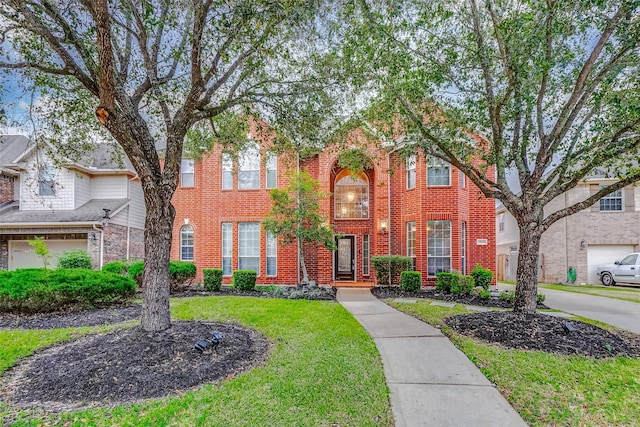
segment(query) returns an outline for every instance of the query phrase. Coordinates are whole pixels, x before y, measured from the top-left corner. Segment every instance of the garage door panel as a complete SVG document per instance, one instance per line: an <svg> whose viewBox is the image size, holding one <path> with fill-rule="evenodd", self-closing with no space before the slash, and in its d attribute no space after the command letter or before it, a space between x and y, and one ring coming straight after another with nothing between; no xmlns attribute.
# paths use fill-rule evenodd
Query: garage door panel
<svg viewBox="0 0 640 427"><path fill-rule="evenodd" d="M634 251L634 245L589 245L587 249L588 277L588 284L601 284L596 274L596 269L598 265L605 264L610 264L620 260L630 253Z"/></svg>
<svg viewBox="0 0 640 427"><path fill-rule="evenodd" d="M9 269L13 270L21 268L42 268L44 265L41 257L37 255L32 247L28 245L26 241L21 241L9 240ZM50 250L51 257L49 263L51 267L55 267L62 252L74 249L80 249L87 250L87 244L86 240L45 240Z"/></svg>

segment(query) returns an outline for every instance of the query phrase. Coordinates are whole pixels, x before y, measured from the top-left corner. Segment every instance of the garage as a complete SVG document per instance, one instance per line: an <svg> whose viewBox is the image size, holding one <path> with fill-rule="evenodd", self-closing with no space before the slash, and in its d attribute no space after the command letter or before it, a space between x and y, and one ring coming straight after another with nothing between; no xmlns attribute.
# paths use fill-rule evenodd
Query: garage
<svg viewBox="0 0 640 427"><path fill-rule="evenodd" d="M622 259L628 254L635 251L634 245L589 245L587 254L588 274L588 284L601 284L596 274L596 266L603 264L611 264Z"/></svg>
<svg viewBox="0 0 640 427"><path fill-rule="evenodd" d="M28 245L27 241L9 240L9 270L13 270L21 268L39 268L43 267L43 261L41 257L35 254L34 249ZM50 267L56 268L59 255L64 251L75 249L80 249L87 250L87 240L45 240L50 250L51 257L49 261Z"/></svg>

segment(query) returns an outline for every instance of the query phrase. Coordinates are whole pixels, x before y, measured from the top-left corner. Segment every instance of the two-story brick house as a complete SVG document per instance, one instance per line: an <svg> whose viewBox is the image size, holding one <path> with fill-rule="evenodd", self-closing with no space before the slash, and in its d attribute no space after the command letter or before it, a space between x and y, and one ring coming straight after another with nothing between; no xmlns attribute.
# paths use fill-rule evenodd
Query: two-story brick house
<svg viewBox="0 0 640 427"><path fill-rule="evenodd" d="M53 161L52 148L45 144L38 145L21 135L0 136L0 269L12 269L30 267L42 267L43 263L26 241L36 236L45 238L52 255L52 265L56 263L56 256L65 250L82 249L89 251L96 269L108 261L124 259L141 259L145 253L143 240L145 211L141 185L134 170L126 158L118 159L109 147L101 146L86 155L83 161Z"/></svg>
<svg viewBox="0 0 640 427"><path fill-rule="evenodd" d="M290 169L307 171L331 195L321 202L321 210L339 236L334 253L322 247L304 247L310 279L322 284L374 283L375 274L371 262L371 256L392 254L407 255L415 258L415 269L422 272L424 283L434 283L436 272L453 269L467 272L479 263L492 268L495 264L494 202L481 196L479 191L461 172L447 164L417 156L404 159L397 153L372 149L368 151L371 167L357 174L338 166L338 152L330 150L301 161L290 155L277 156L269 152L269 143L256 140L234 159L217 147L198 161L183 159L181 184L172 200L177 210L171 258L196 262L201 279L201 268L224 268L224 283L230 283L232 271L239 269L255 269L258 273L258 284L297 284L300 279L298 256L295 244L283 247L274 236L268 235L260 224L271 208L269 193L271 188L282 188L288 185L286 172Z"/></svg>
<svg viewBox="0 0 640 427"><path fill-rule="evenodd" d="M614 192L588 208L556 222L543 234L540 245L539 264L539 281L547 283L563 283L567 281L567 270L572 266L576 271L576 283L600 284L596 274L596 267L600 264L611 263L640 248L640 187L629 186ZM497 269L500 279L515 281L517 258L519 243L519 231L515 219L500 203L496 210ZM553 212L582 200L597 192L603 186L611 185L616 180L593 175L574 188L555 199L546 207L545 211Z"/></svg>

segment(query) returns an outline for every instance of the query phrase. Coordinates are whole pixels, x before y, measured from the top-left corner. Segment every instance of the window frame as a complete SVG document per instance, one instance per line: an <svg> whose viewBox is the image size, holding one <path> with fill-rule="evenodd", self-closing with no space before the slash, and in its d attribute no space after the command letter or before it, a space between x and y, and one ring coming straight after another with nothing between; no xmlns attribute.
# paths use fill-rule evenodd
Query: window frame
<svg viewBox="0 0 640 427"><path fill-rule="evenodd" d="M504 232L505 230L505 216L504 212L498 214L498 231L500 232Z"/></svg>
<svg viewBox="0 0 640 427"><path fill-rule="evenodd" d="M56 197L57 194L56 189L56 175L57 169L53 165L49 164L44 164L39 166L37 171L38 193L38 197Z"/></svg>
<svg viewBox="0 0 640 427"><path fill-rule="evenodd" d="M222 153L221 160L221 166L222 170L221 179L221 190L225 191L229 190L233 190L233 156L229 153Z"/></svg>
<svg viewBox="0 0 640 427"><path fill-rule="evenodd" d="M417 160L416 155L410 155L405 160L405 165L406 175L405 173L406 189L408 190L416 188L416 168Z"/></svg>
<svg viewBox="0 0 640 427"><path fill-rule="evenodd" d="M195 162L193 159L183 158L181 159L180 178L180 184L181 188L195 188ZM191 181L190 185L185 185L185 175L191 175Z"/></svg>
<svg viewBox="0 0 640 427"><path fill-rule="evenodd" d="M266 248L266 257L265 273L267 277L273 277L277 276L278 268L277 256L278 254L277 236L270 232L266 232L265 240ZM274 259L273 271L270 271L269 264L270 259ZM270 240L273 243L270 246Z"/></svg>
<svg viewBox="0 0 640 427"><path fill-rule="evenodd" d="M184 224L180 229L180 261L195 261L195 232L193 227L189 224ZM190 241L191 239L190 245L185 243L185 232L190 229ZM191 248L191 258L186 258L184 253L186 248Z"/></svg>
<svg viewBox="0 0 640 427"><path fill-rule="evenodd" d="M461 273L466 276L467 273L467 268L466 264L467 260L467 225L466 221L461 221L461 251L460 249L461 256Z"/></svg>
<svg viewBox="0 0 640 427"><path fill-rule="evenodd" d="M621 188L599 199L599 212L624 212L624 192L622 188ZM619 209L614 209L611 207L619 207ZM601 188L605 188L602 185ZM612 204L615 203L615 206ZM605 209L602 208L605 207Z"/></svg>
<svg viewBox="0 0 640 427"><path fill-rule="evenodd" d="M437 272L446 271L451 271L452 251L452 221L448 220L431 220L427 222L427 273L428 277L436 277ZM439 265L435 265L432 269L432 261L436 260L448 260L448 269L441 269ZM437 226L448 223L448 236L438 236L434 234L436 231L441 232L445 230ZM437 250L449 253L446 255L431 254ZM440 242L446 242L448 245L437 246L435 241L436 239Z"/></svg>
<svg viewBox="0 0 640 427"><path fill-rule="evenodd" d="M248 221L250 222L238 222L238 261L237 259L238 266L238 270L255 270L257 275L260 276L260 232L260 222ZM247 259L255 259L253 262L256 267L255 269L246 266ZM245 238L244 234L249 232L249 231L257 233L257 236L255 235L249 240ZM255 246L245 246L245 242L254 242ZM242 253L247 250L251 250L252 255L246 255ZM250 227L254 227L254 230L243 230L244 227Z"/></svg>
<svg viewBox="0 0 640 427"><path fill-rule="evenodd" d="M351 171L344 170L336 176L334 183L334 191L333 195L334 211L334 219L339 220L368 220L370 217L370 186L369 179L363 171L355 174L361 183L356 182ZM350 187L354 190L354 200L348 200L350 192L345 188ZM364 212L364 206L366 206L366 216L350 216L351 214L359 212ZM354 182L347 184L340 184L344 181L349 179ZM360 198L355 197L359 194Z"/></svg>
<svg viewBox="0 0 640 427"><path fill-rule="evenodd" d="M223 276L228 277L232 276L233 270L233 265L232 261L233 255L233 223L229 222L221 222L221 248L222 262ZM228 273L225 273L225 260L228 260L227 267L228 265Z"/></svg>
<svg viewBox="0 0 640 427"><path fill-rule="evenodd" d="M266 168L265 177L265 188L270 189L274 189L278 188L277 181L278 162L278 158L276 154L270 151L266 155L265 170ZM270 183L270 171L273 175L272 178L275 182Z"/></svg>
<svg viewBox="0 0 640 427"><path fill-rule="evenodd" d="M249 190L260 190L261 180L260 176L261 172L261 156L259 144L255 143L248 143L238 155L238 190L244 191ZM249 181L245 181L244 176L249 176L253 177ZM246 182L250 183L251 185L247 186Z"/></svg>
<svg viewBox="0 0 640 427"><path fill-rule="evenodd" d="M370 234L363 234L362 237L362 276L370 276Z"/></svg>
<svg viewBox="0 0 640 427"><path fill-rule="evenodd" d="M447 162L436 157L430 157L427 166L427 187L451 187L451 164ZM434 184L430 178L430 171L441 168L446 168L447 172L447 184ZM438 177L444 177L444 175L433 176L433 181Z"/></svg>
<svg viewBox="0 0 640 427"><path fill-rule="evenodd" d="M416 248L417 240L416 242L417 230L416 221L407 221L405 227L406 236L405 241L406 239L406 256L414 258L416 257Z"/></svg>

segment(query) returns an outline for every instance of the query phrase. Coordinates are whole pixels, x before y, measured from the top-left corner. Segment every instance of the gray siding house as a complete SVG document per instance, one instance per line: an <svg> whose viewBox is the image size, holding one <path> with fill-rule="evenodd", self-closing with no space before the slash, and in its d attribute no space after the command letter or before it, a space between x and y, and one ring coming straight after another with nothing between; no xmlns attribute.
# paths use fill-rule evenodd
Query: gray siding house
<svg viewBox="0 0 640 427"><path fill-rule="evenodd" d="M600 284L596 274L596 265L620 261L626 254L640 250L640 187L630 186L610 194L589 208L556 222L543 234L539 257L539 281L546 283L566 283L569 266L576 269L576 283ZM519 243L519 230L514 219L500 203L496 209L497 271L499 280L515 281L516 276L516 268ZM594 177L586 180L573 189L552 201L546 209L554 211L584 199L598 191L601 186L611 185L616 180L599 177Z"/></svg>
<svg viewBox="0 0 640 427"><path fill-rule="evenodd" d="M125 156L114 155L114 149L105 145L85 155L81 161L69 161L56 155L54 149L46 144L37 144L22 135L0 136L0 269L42 267L42 261L26 242L36 236L45 238L53 256L51 263L55 265L57 256L64 251L74 249L85 249L92 256L94 268L99 268L106 262L123 259L141 259L144 254L143 238L145 210L140 180Z"/></svg>

